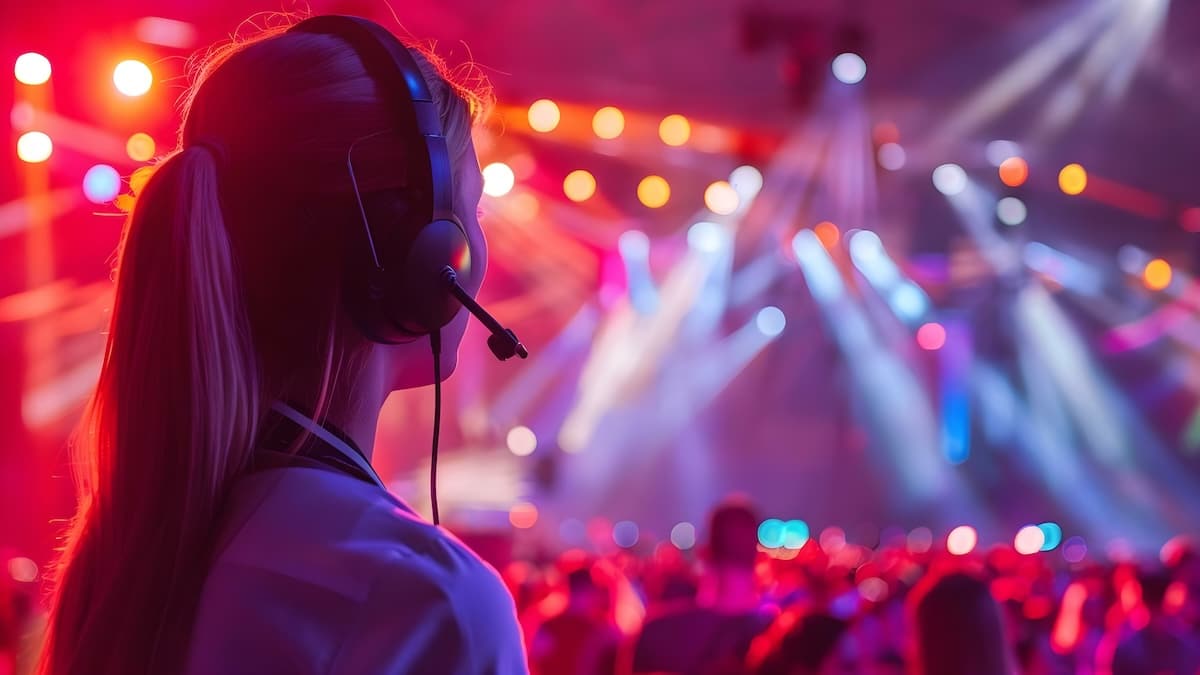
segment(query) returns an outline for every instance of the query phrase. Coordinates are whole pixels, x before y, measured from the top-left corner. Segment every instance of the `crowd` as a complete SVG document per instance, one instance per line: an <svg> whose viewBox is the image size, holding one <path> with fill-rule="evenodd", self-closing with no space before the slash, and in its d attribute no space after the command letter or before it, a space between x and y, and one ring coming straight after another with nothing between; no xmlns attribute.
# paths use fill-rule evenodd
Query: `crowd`
<svg viewBox="0 0 1200 675"><path fill-rule="evenodd" d="M1066 562L1056 554L1021 555L1005 545L956 556L939 547L886 542L872 549L835 538L822 544L812 540L783 556L761 548L757 535L759 516L745 503L729 500L711 513L707 538L693 557L665 544L640 557L622 549L599 555L573 550L544 561L512 563L502 571L516 598L534 675L596 675L614 673L676 673L690 675L967 675L1130 675L1200 675L1200 557L1184 538L1174 541L1154 563L1132 559Z"/></svg>

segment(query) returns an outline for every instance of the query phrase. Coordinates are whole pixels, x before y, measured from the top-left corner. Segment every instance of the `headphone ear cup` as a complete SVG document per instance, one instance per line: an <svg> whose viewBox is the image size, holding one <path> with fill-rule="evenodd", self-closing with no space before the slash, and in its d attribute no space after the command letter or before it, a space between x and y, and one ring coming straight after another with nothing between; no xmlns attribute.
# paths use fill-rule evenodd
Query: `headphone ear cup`
<svg viewBox="0 0 1200 675"><path fill-rule="evenodd" d="M387 313L396 327L409 334L422 335L438 330L448 324L458 313L463 305L453 296L443 276L444 268L451 267L460 278L468 277L471 270L470 247L464 228L454 215L437 219L421 229L413 240L401 268L394 270L393 281L399 282L393 287L386 289L384 302Z"/></svg>

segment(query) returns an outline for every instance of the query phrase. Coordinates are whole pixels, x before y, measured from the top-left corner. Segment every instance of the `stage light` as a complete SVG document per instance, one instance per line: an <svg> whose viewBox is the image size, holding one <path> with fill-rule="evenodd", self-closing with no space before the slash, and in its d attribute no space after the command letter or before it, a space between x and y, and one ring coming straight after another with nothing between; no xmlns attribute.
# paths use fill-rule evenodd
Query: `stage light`
<svg viewBox="0 0 1200 675"><path fill-rule="evenodd" d="M15 581L23 583L32 583L37 579L38 573L38 566L32 559L25 557L12 557L7 563L9 575Z"/></svg>
<svg viewBox="0 0 1200 675"><path fill-rule="evenodd" d="M484 193L492 197L500 197L509 193L515 185L515 175L511 167L502 162L495 162L489 164L482 169L484 184L483 189Z"/></svg>
<svg viewBox="0 0 1200 675"><path fill-rule="evenodd" d="M829 555L834 555L846 547L846 534L842 528L835 526L831 526L824 529L819 536L819 545L822 550Z"/></svg>
<svg viewBox="0 0 1200 675"><path fill-rule="evenodd" d="M28 85L40 85L48 81L51 75L51 65L49 60L41 54L34 52L30 52L19 55L14 64L14 75L19 82Z"/></svg>
<svg viewBox="0 0 1200 675"><path fill-rule="evenodd" d="M637 230L629 230L621 234L618 239L618 249L623 258L629 260L643 259L649 256L650 242L646 234Z"/></svg>
<svg viewBox="0 0 1200 675"><path fill-rule="evenodd" d="M631 548L637 544L640 535L639 528L636 523L627 520L615 523L613 527L612 536L614 543L623 548Z"/></svg>
<svg viewBox="0 0 1200 675"><path fill-rule="evenodd" d="M31 131L23 134L18 138L17 145L18 158L27 163L40 163L48 160L53 151L53 142L47 134L37 131Z"/></svg>
<svg viewBox="0 0 1200 675"><path fill-rule="evenodd" d="M928 552L932 546L933 538L933 533L928 527L917 527L908 533L906 540L908 550L912 553L922 554Z"/></svg>
<svg viewBox="0 0 1200 675"><path fill-rule="evenodd" d="M953 555L963 556L968 554L974 550L978 540L977 531L972 527L967 525L963 525L955 528L950 532L947 538L947 551Z"/></svg>
<svg viewBox="0 0 1200 675"><path fill-rule="evenodd" d="M1082 537L1074 536L1067 539L1063 544L1062 553L1063 557L1067 562L1076 563L1083 561L1087 554L1088 549L1085 541Z"/></svg>
<svg viewBox="0 0 1200 675"><path fill-rule="evenodd" d="M819 241L826 250L830 250L838 245L840 238L840 230L835 224L829 221L823 221L814 226L813 231Z"/></svg>
<svg viewBox="0 0 1200 675"><path fill-rule="evenodd" d="M1180 215L1180 225L1186 231L1195 233L1200 231L1200 207L1191 207L1183 210Z"/></svg>
<svg viewBox="0 0 1200 675"><path fill-rule="evenodd" d="M782 547L784 536L784 521L774 518L765 519L759 526L758 531L758 539L761 546L771 549Z"/></svg>
<svg viewBox="0 0 1200 675"><path fill-rule="evenodd" d="M887 257L883 249L881 240L875 232L868 230L858 230L850 236L848 245L852 261L861 268L875 266ZM894 282L894 277L883 280L887 283Z"/></svg>
<svg viewBox="0 0 1200 675"><path fill-rule="evenodd" d="M595 113L592 123L593 130L597 137L604 139L614 139L620 136L624 129L625 122L623 113L616 107L608 106L602 108Z"/></svg>
<svg viewBox="0 0 1200 675"><path fill-rule="evenodd" d="M761 333L768 337L774 337L780 335L786 327L786 317L782 311L778 307L768 306L759 310L755 318L755 322L756 326Z"/></svg>
<svg viewBox="0 0 1200 675"><path fill-rule="evenodd" d="M877 153L877 158L880 166L885 169L891 171L897 171L903 168L906 163L907 157L906 152L902 146L897 143L889 142L880 146Z"/></svg>
<svg viewBox="0 0 1200 675"><path fill-rule="evenodd" d="M1156 258L1146 263L1142 273L1143 282L1148 289L1158 291L1165 289L1171 284L1173 273L1171 265L1161 258Z"/></svg>
<svg viewBox="0 0 1200 675"><path fill-rule="evenodd" d="M967 175L960 165L950 163L940 165L934 169L932 176L933 184L938 191L945 195L952 196L962 193L967 185Z"/></svg>
<svg viewBox="0 0 1200 675"><path fill-rule="evenodd" d="M916 336L918 345L923 349L929 351L935 351L940 349L944 346L946 339L946 332L944 327L940 323L934 322L928 322L919 327Z"/></svg>
<svg viewBox="0 0 1200 675"><path fill-rule="evenodd" d="M666 144L670 146L682 146L687 142L691 134L691 128L689 120L685 116L678 114L667 115L660 123L659 128L659 135L661 140Z"/></svg>
<svg viewBox="0 0 1200 675"><path fill-rule="evenodd" d="M139 39L147 43L179 49L191 49L197 41L197 30L191 23L159 17L144 17L135 24L135 31Z"/></svg>
<svg viewBox="0 0 1200 675"><path fill-rule="evenodd" d="M113 167L103 164L99 164L90 168L86 173L83 180L83 190L86 197L89 201L99 204L111 202L119 194L121 185L120 175Z"/></svg>
<svg viewBox="0 0 1200 675"><path fill-rule="evenodd" d="M1085 190L1087 183L1087 174L1085 169L1078 163L1073 163L1065 166L1060 172L1058 178L1060 188L1065 194L1072 195L1076 195L1080 194Z"/></svg>
<svg viewBox="0 0 1200 675"><path fill-rule="evenodd" d="M509 431L506 436L506 444L508 448L514 455L521 456L527 456L532 454L536 450L537 444L536 434L526 426L516 426Z"/></svg>
<svg viewBox="0 0 1200 675"><path fill-rule="evenodd" d="M1045 534L1037 525L1028 525L1021 528L1017 533L1014 539L1014 549L1019 553L1023 555L1031 555L1040 551L1045 543Z"/></svg>
<svg viewBox="0 0 1200 675"><path fill-rule="evenodd" d="M989 163L998 168L1006 160L1010 158L1020 156L1021 152L1020 148L1016 143L1006 140L993 140L987 144L985 151L985 155Z"/></svg>
<svg viewBox="0 0 1200 675"><path fill-rule="evenodd" d="M1044 541L1040 550L1044 552L1052 550L1058 547L1062 542L1062 529L1057 523L1051 522L1045 522L1036 526L1043 532Z"/></svg>
<svg viewBox="0 0 1200 675"><path fill-rule="evenodd" d="M512 506L509 512L509 520L513 527L520 529L528 529L533 527L537 522L539 514L537 507L534 504L526 502L521 502Z"/></svg>
<svg viewBox="0 0 1200 675"><path fill-rule="evenodd" d="M637 186L637 195L640 202L650 208L660 208L668 202L670 197L670 187L667 181L660 176L651 175L642 179Z"/></svg>
<svg viewBox="0 0 1200 675"><path fill-rule="evenodd" d="M782 544L783 548L791 550L797 550L803 547L810 537L810 533L809 526L802 520L788 520L783 524L782 531Z"/></svg>
<svg viewBox="0 0 1200 675"><path fill-rule="evenodd" d="M747 202L757 195L763 185L763 176L758 169L750 165L742 165L732 171L729 178L729 182L742 202Z"/></svg>
<svg viewBox="0 0 1200 675"><path fill-rule="evenodd" d="M153 75L149 67L143 62L136 60L126 60L117 64L113 72L113 82L119 92L130 97L136 97L144 95L150 90L153 80Z"/></svg>
<svg viewBox="0 0 1200 675"><path fill-rule="evenodd" d="M1017 187L1022 185L1027 181L1029 169L1026 160L1018 156L1006 158L998 167L998 171L1001 182L1007 186L1012 187Z"/></svg>
<svg viewBox="0 0 1200 675"><path fill-rule="evenodd" d="M715 223L707 221L700 221L690 227L687 234L687 239L689 246L698 251L708 253L714 253L720 250L726 239L726 234L721 226Z"/></svg>
<svg viewBox="0 0 1200 675"><path fill-rule="evenodd" d="M891 307L898 317L907 323L915 322L925 315L929 308L929 300L927 295L914 283L910 281L904 281L894 287L888 299Z"/></svg>
<svg viewBox="0 0 1200 675"><path fill-rule="evenodd" d="M865 76L867 71L867 66L863 58L856 54L847 52L838 55L832 62L832 70L835 77L840 81L846 84L856 84L862 80Z"/></svg>
<svg viewBox="0 0 1200 675"><path fill-rule="evenodd" d="M572 201L577 202L581 202L585 201L593 196L596 190L596 181L593 175L589 172L585 170L575 170L568 174L564 180L563 186L564 194Z"/></svg>
<svg viewBox="0 0 1200 675"><path fill-rule="evenodd" d="M1025 205L1019 198L1013 197L1004 197L997 202L996 209L997 218L1006 225L1011 226L1017 226L1024 222L1027 216L1027 209Z"/></svg>
<svg viewBox="0 0 1200 675"><path fill-rule="evenodd" d="M737 193L728 181L716 181L709 185L704 192L704 203L714 213L721 215L727 215L736 211L739 205L739 198Z"/></svg>
<svg viewBox="0 0 1200 675"><path fill-rule="evenodd" d="M549 99L539 99L530 105L528 111L528 120L531 128L536 131L545 133L554 130L561 121L561 113L557 104Z"/></svg>
<svg viewBox="0 0 1200 675"><path fill-rule="evenodd" d="M670 542L677 548L681 550L687 550L691 549L695 546L696 538L695 526L688 522L680 522L673 527L670 533Z"/></svg>
<svg viewBox="0 0 1200 675"><path fill-rule="evenodd" d="M132 134L127 141L126 148L127 155L133 160L139 162L146 162L153 158L156 148L155 140L148 134L141 132Z"/></svg>

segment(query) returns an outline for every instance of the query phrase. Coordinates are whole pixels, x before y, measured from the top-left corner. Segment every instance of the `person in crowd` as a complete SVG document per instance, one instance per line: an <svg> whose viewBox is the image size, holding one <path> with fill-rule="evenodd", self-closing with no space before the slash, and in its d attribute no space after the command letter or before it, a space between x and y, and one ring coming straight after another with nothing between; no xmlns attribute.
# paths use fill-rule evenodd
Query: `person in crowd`
<svg viewBox="0 0 1200 675"><path fill-rule="evenodd" d="M567 573L567 605L560 613L549 618L538 627L532 641L529 656L533 675L555 675L568 673L578 675L611 675L615 672L621 635L612 619L612 600L609 591L596 581L590 565L584 565Z"/></svg>
<svg viewBox="0 0 1200 675"><path fill-rule="evenodd" d="M913 662L911 672L915 675L1010 675L1014 674L1013 659L1004 633L1001 613L984 580L964 572L952 572L925 578L910 597L910 613L914 639Z"/></svg>
<svg viewBox="0 0 1200 675"><path fill-rule="evenodd" d="M1200 672L1200 634L1183 620L1179 612L1183 603L1182 599L1170 596L1182 594L1184 586L1163 572L1157 571L1143 574L1137 582L1140 589L1140 604L1124 625L1119 626L1103 643L1097 657L1097 675L1194 675Z"/></svg>

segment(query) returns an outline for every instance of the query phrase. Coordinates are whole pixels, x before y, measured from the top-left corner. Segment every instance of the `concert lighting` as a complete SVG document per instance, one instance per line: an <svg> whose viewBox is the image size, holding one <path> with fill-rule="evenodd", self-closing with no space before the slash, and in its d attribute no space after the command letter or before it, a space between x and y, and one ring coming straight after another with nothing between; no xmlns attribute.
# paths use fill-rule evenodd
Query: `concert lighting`
<svg viewBox="0 0 1200 675"><path fill-rule="evenodd" d="M946 339L946 332L944 327L940 323L934 322L928 322L919 327L916 337L918 345L923 349L929 351L935 351L940 349L944 346Z"/></svg>
<svg viewBox="0 0 1200 675"><path fill-rule="evenodd" d="M1040 550L1045 551L1053 550L1061 544L1063 539L1061 527L1057 523L1051 522L1044 522L1037 526L1042 532L1044 536L1044 542Z"/></svg>
<svg viewBox="0 0 1200 675"><path fill-rule="evenodd" d="M716 223L705 221L699 221L690 227L687 234L687 239L689 246L698 251L708 253L714 253L720 250L728 236L722 227Z"/></svg>
<svg viewBox="0 0 1200 675"><path fill-rule="evenodd" d="M149 134L142 132L137 132L130 136L126 144L126 152L130 159L139 162L146 162L153 158L156 150L156 145L154 140Z"/></svg>
<svg viewBox="0 0 1200 675"><path fill-rule="evenodd" d="M691 134L691 126L689 121L685 116L678 114L667 115L660 123L659 128L659 134L660 138L666 145L673 146L681 146L686 144Z"/></svg>
<svg viewBox="0 0 1200 675"><path fill-rule="evenodd" d="M1010 187L1018 187L1024 184L1028 178L1029 168L1026 160L1018 156L1006 158L1000 165L998 171L1001 182Z"/></svg>
<svg viewBox="0 0 1200 675"><path fill-rule="evenodd" d="M1173 273L1171 265L1161 258L1156 258L1146 263L1142 273L1142 278L1146 287L1151 290L1158 291L1166 289L1171 283L1173 277Z"/></svg>
<svg viewBox="0 0 1200 675"><path fill-rule="evenodd" d="M532 454L536 450L537 444L536 434L526 426L515 426L506 434L506 444L508 448L514 455L521 456L527 456Z"/></svg>
<svg viewBox="0 0 1200 675"><path fill-rule="evenodd" d="M963 556L968 554L975 549L978 539L977 533L974 528L968 525L962 525L952 529L947 538L947 551L953 555Z"/></svg>
<svg viewBox="0 0 1200 675"><path fill-rule="evenodd" d="M495 162L489 164L482 169L484 184L483 189L484 193L492 197L500 197L510 193L515 183L515 174L510 166L502 162Z"/></svg>
<svg viewBox="0 0 1200 675"><path fill-rule="evenodd" d="M823 221L814 226L813 231L820 243L828 250L836 246L840 240L840 231L836 224L829 221Z"/></svg>
<svg viewBox="0 0 1200 675"><path fill-rule="evenodd" d="M41 54L34 52L30 52L19 55L14 64L14 75L19 82L28 85L39 85L48 81L51 75L51 65L49 60Z"/></svg>
<svg viewBox="0 0 1200 675"><path fill-rule="evenodd" d="M688 522L679 522L670 530L670 542L677 548L681 550L688 550L694 548L696 541L696 533L694 525Z"/></svg>
<svg viewBox="0 0 1200 675"><path fill-rule="evenodd" d="M885 169L891 171L897 171L901 169L905 166L907 159L907 154L903 147L897 143L889 142L880 146L877 153L877 159L880 166Z"/></svg>
<svg viewBox="0 0 1200 675"><path fill-rule="evenodd" d="M557 104L549 99L539 99L530 105L528 111L528 120L531 128L536 131L544 133L554 130L561 121L561 113Z"/></svg>
<svg viewBox="0 0 1200 675"><path fill-rule="evenodd" d="M670 187L668 183L662 176L650 175L641 180L637 188L637 195L640 202L648 208L660 208L668 202L670 197Z"/></svg>
<svg viewBox="0 0 1200 675"><path fill-rule="evenodd" d="M854 53L846 52L835 57L831 65L834 76L840 81L846 84L856 84L866 77L867 65L862 57Z"/></svg>
<svg viewBox="0 0 1200 675"><path fill-rule="evenodd" d="M933 532L928 528L923 526L915 528L909 532L906 538L906 545L908 550L913 553L920 554L928 552L932 546L933 540Z"/></svg>
<svg viewBox="0 0 1200 675"><path fill-rule="evenodd" d="M758 539L761 546L771 549L782 547L784 536L784 524L782 520L774 518L769 518L761 522L758 529Z"/></svg>
<svg viewBox="0 0 1200 675"><path fill-rule="evenodd" d="M732 171L729 178L729 182L742 202L747 202L757 195L763 185L763 177L761 173L756 167L749 165L742 165Z"/></svg>
<svg viewBox="0 0 1200 675"><path fill-rule="evenodd" d="M31 131L23 134L18 138L17 145L18 158L27 163L38 163L46 161L51 155L53 151L53 142L47 134L37 131Z"/></svg>
<svg viewBox="0 0 1200 675"><path fill-rule="evenodd" d="M782 333L786 325L786 317L782 311L777 307L769 306L761 309L757 314L755 320L756 327L764 335L770 337L775 337Z"/></svg>
<svg viewBox="0 0 1200 675"><path fill-rule="evenodd" d="M728 181L715 181L707 187L704 194L705 205L714 213L721 215L727 215L736 211L739 205L739 198L737 193Z"/></svg>
<svg viewBox="0 0 1200 675"><path fill-rule="evenodd" d="M564 180L563 185L564 194L572 201L577 202L582 202L592 197L595 193L597 184L595 178L590 172L581 169L570 172Z"/></svg>
<svg viewBox="0 0 1200 675"><path fill-rule="evenodd" d="M1195 233L1200 231L1200 207L1191 207L1183 210L1180 214L1180 226L1186 231Z"/></svg>
<svg viewBox="0 0 1200 675"><path fill-rule="evenodd" d="M596 112L593 118L592 125L593 130L597 137L604 139L614 139L620 136L624 129L625 121L623 113L616 107L608 106L600 109Z"/></svg>
<svg viewBox="0 0 1200 675"><path fill-rule="evenodd" d="M111 202L119 194L121 185L120 175L113 167L103 164L99 164L90 168L86 173L83 180L83 191L87 199L93 203L100 204Z"/></svg>
<svg viewBox="0 0 1200 675"><path fill-rule="evenodd" d="M631 548L636 545L639 539L640 533L638 525L631 521L625 520L614 524L612 532L612 536L614 543L623 548Z"/></svg>
<svg viewBox="0 0 1200 675"><path fill-rule="evenodd" d="M1019 198L1013 197L1004 197L997 202L996 209L997 218L1004 224L1010 226L1017 226L1024 222L1027 216L1027 209L1024 203Z"/></svg>
<svg viewBox="0 0 1200 675"><path fill-rule="evenodd" d="M117 64L113 72L113 82L119 92L125 96L134 97L142 96L150 90L153 80L153 75L149 67L143 62L136 60L126 60Z"/></svg>
<svg viewBox="0 0 1200 675"><path fill-rule="evenodd" d="M1023 555L1031 555L1041 551L1043 546L1046 542L1045 534L1042 529L1035 525L1028 525L1021 528L1017 533L1014 539L1014 549L1019 553Z"/></svg>
<svg viewBox="0 0 1200 675"><path fill-rule="evenodd" d="M512 506L509 512L509 520L513 527L520 529L528 529L533 527L537 522L539 514L537 507L534 504L526 502L520 502Z"/></svg>
<svg viewBox="0 0 1200 675"><path fill-rule="evenodd" d="M1016 143L1006 140L993 140L987 144L985 151L985 155L989 163L996 167L1000 167L1004 161L1013 157L1020 156L1020 148Z"/></svg>
<svg viewBox="0 0 1200 675"><path fill-rule="evenodd" d="M1061 169L1058 178L1060 188L1065 194L1072 195L1076 195L1080 194L1085 190L1087 183L1087 174L1085 169L1078 163L1073 163L1067 165Z"/></svg>
<svg viewBox="0 0 1200 675"><path fill-rule="evenodd" d="M933 183L936 189L943 194L949 196L957 195L963 192L967 185L967 175L960 165L950 163L940 165L933 170L932 177Z"/></svg>
<svg viewBox="0 0 1200 675"><path fill-rule="evenodd" d="M801 520L787 520L782 527L782 534L781 539L783 548L791 550L797 550L803 547L810 537L810 532L809 527L805 521Z"/></svg>

